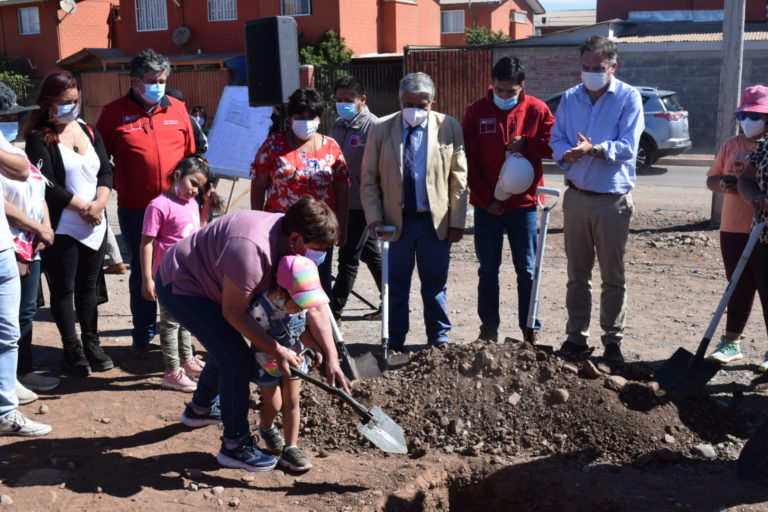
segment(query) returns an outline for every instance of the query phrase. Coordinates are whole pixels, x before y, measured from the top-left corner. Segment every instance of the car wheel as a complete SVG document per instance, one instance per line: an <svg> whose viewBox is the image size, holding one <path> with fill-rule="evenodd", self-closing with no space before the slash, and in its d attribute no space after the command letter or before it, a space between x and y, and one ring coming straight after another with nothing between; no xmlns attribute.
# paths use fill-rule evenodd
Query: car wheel
<svg viewBox="0 0 768 512"><path fill-rule="evenodd" d="M649 140L643 136L640 141L640 142L636 159L636 168L648 168L656 162L655 153L656 153L654 144Z"/></svg>

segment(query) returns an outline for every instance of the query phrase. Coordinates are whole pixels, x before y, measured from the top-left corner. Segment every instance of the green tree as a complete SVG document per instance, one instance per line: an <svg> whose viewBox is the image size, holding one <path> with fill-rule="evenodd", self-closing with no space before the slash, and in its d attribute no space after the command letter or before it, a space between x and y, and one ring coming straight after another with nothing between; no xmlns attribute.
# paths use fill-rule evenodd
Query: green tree
<svg viewBox="0 0 768 512"><path fill-rule="evenodd" d="M17 94L17 102L20 103L27 99L33 87L32 81L29 75L25 72L24 67L19 57L10 57L3 52L0 56L0 80L10 87Z"/></svg>
<svg viewBox="0 0 768 512"><path fill-rule="evenodd" d="M349 63L353 54L352 50L347 47L345 43L345 38L340 36L333 30L327 30L321 37L317 44L311 44L304 42L300 37L300 59L302 64L313 65L317 67L321 67L329 65L343 65Z"/></svg>
<svg viewBox="0 0 768 512"><path fill-rule="evenodd" d="M474 28L465 27L466 41L469 46L475 46L503 42L510 40L509 36L505 34L502 29L495 33L483 26Z"/></svg>

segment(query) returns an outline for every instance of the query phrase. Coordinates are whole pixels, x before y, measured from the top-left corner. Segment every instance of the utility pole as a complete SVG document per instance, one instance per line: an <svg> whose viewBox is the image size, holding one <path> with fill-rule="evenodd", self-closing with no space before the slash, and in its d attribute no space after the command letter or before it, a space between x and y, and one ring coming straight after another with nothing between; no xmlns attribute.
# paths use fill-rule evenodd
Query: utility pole
<svg viewBox="0 0 768 512"><path fill-rule="evenodd" d="M725 0L724 6L723 37L720 74L716 140L716 152L720 149L726 141L737 133L737 128L733 114L739 104L742 86L743 51L744 43L745 0ZM722 194L713 193L711 207L711 228L718 228L721 222Z"/></svg>

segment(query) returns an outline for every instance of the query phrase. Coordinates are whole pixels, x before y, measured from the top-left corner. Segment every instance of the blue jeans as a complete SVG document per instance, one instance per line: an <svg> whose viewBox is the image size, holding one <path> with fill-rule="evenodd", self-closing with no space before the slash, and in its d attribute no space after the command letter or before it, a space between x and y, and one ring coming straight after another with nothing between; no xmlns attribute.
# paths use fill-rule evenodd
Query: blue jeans
<svg viewBox="0 0 768 512"><path fill-rule="evenodd" d="M507 210L500 216L493 215L479 207L474 207L475 235L474 239L476 255L479 261L478 302L477 310L481 323L481 331L497 333L500 324L499 303L499 271L502 260L502 253L505 229L512 254L513 264L517 278L518 324L521 330L525 333L535 265L537 226L537 212L535 207L520 208ZM540 329L538 319L535 328Z"/></svg>
<svg viewBox="0 0 768 512"><path fill-rule="evenodd" d="M157 307L155 302L144 299L141 294L141 272L140 249L144 215L145 209L134 209L118 208L118 218L121 232L130 253L130 272L129 279L130 307L132 315L133 328L131 332L134 348L145 348L156 335Z"/></svg>
<svg viewBox="0 0 768 512"><path fill-rule="evenodd" d="M245 338L224 318L220 305L205 297L173 294L171 285L164 285L158 273L155 279L158 299L165 309L197 338L207 351L209 356L197 384L197 388L192 399L193 403L202 408L211 407L219 398L224 428L224 437L228 440L237 441L250 434L248 419L249 382L254 371L254 357Z"/></svg>
<svg viewBox="0 0 768 512"><path fill-rule="evenodd" d="M20 283L18 270L13 249L9 248L0 252L0 418L4 418L18 407L18 401L15 390L16 384L16 372L18 353L19 325Z"/></svg>
<svg viewBox="0 0 768 512"><path fill-rule="evenodd" d="M421 294L424 310L424 319L428 344L435 345L448 342L448 332L452 326L448 317L446 306L447 281L450 258L450 244L438 238L429 215L416 217L404 217L402 232L397 241L391 244L389 256L390 282L389 306L390 314L390 345L395 348L402 348L409 329L409 311L408 302L413 270L416 265L421 285Z"/></svg>
<svg viewBox="0 0 768 512"><path fill-rule="evenodd" d="M18 343L18 352L17 375L23 375L33 371L32 341L33 321L37 311L37 303L38 289L41 273L41 260L32 261L29 266L30 274L20 278L20 294L19 325L20 335Z"/></svg>

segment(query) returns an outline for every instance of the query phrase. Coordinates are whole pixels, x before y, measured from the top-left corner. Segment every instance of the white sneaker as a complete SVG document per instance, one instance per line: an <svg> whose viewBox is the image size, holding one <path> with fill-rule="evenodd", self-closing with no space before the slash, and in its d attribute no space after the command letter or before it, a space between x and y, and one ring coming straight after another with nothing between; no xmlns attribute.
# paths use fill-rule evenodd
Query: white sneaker
<svg viewBox="0 0 768 512"><path fill-rule="evenodd" d="M18 381L30 390L41 392L49 391L57 387L61 380L55 377L50 377L34 372L30 372L18 377Z"/></svg>
<svg viewBox="0 0 768 512"><path fill-rule="evenodd" d="M14 435L26 437L30 437L41 436L47 434L52 430L51 426L36 422L28 418L17 409L0 420L0 435Z"/></svg>
<svg viewBox="0 0 768 512"><path fill-rule="evenodd" d="M197 383L189 378L185 373L183 368L180 368L174 371L167 371L164 376L161 385L162 388L186 392L194 392L197 388Z"/></svg>
<svg viewBox="0 0 768 512"><path fill-rule="evenodd" d="M15 392L20 406L21 405L25 405L35 401L39 398L36 393L28 389L17 380L16 385Z"/></svg>

